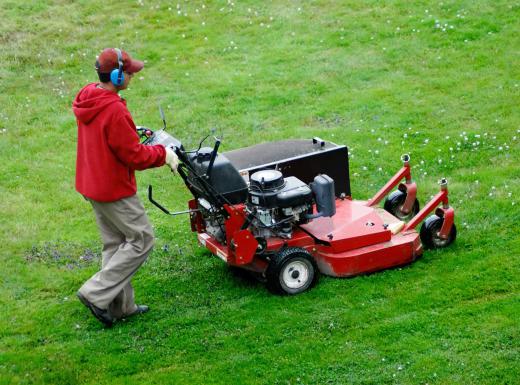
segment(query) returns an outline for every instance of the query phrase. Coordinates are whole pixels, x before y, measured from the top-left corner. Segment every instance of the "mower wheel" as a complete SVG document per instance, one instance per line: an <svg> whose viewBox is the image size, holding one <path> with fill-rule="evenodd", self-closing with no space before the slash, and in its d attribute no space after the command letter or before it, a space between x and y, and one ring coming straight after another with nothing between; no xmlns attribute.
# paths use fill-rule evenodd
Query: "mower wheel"
<svg viewBox="0 0 520 385"><path fill-rule="evenodd" d="M420 235L421 241L424 247L428 249L444 248L448 246L455 241L457 233L456 227L454 222L448 236L445 240L439 236L439 232L443 224L444 219L436 215L430 215L422 225L420 231Z"/></svg>
<svg viewBox="0 0 520 385"><path fill-rule="evenodd" d="M401 210L407 196L407 193L399 190L396 190L389 195L385 201L384 205L384 209L399 219L406 222L413 218L420 210L419 203L416 198L415 201L410 212L406 214L403 212Z"/></svg>
<svg viewBox="0 0 520 385"><path fill-rule="evenodd" d="M292 295L301 293L313 286L317 282L318 272L316 263L310 253L301 248L289 247L281 250L272 257L266 272L267 287L272 293L283 295Z"/></svg>

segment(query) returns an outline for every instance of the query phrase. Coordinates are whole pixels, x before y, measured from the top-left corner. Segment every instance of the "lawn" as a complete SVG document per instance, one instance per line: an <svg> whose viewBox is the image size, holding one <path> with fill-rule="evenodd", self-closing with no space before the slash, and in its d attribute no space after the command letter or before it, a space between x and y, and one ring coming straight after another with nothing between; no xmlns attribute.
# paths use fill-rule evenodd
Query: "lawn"
<svg viewBox="0 0 520 385"><path fill-rule="evenodd" d="M520 3L507 1L230 1L30 1L0 0L0 235L0 384L520 384L520 347L520 103ZM146 200L146 187L151 183L158 198L173 210L184 210L190 195L180 179L163 168L138 173L139 192L154 226L157 239L155 250L134 278L137 300L150 306L152 312L105 330L76 299L75 292L99 265L100 243L91 208L74 189L76 125L70 106L78 89L95 80L94 57L105 47L121 47L147 63L124 94L136 123L158 129L162 124L156 105L163 105L170 132L191 149L213 128L223 138L223 151L272 140L318 137L349 146L352 193L355 199L368 199L401 167L400 154L410 153L421 205L438 191L437 179L447 177L458 230L458 240L448 249L425 252L423 258L409 266L349 279L321 278L315 289L293 297L273 296L259 283L236 274L198 245L186 216L168 218Z"/></svg>

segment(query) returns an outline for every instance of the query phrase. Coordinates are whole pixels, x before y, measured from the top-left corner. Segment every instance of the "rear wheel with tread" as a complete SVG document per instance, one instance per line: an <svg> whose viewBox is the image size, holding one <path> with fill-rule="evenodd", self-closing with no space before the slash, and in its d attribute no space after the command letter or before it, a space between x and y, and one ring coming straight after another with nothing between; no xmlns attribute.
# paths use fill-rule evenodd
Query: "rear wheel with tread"
<svg viewBox="0 0 520 385"><path fill-rule="evenodd" d="M316 264L312 256L305 249L293 247L289 247L281 250L273 256L266 271L267 287L270 291L276 294L287 295L292 295L301 293L313 286L317 282L318 272Z"/></svg>

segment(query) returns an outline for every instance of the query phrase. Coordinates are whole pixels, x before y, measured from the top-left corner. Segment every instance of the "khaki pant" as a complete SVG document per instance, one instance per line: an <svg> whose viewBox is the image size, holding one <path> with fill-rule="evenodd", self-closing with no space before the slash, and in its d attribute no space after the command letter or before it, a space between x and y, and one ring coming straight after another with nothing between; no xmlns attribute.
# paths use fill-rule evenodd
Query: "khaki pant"
<svg viewBox="0 0 520 385"><path fill-rule="evenodd" d="M99 202L88 199L93 207L103 243L102 258L102 269L89 279L79 290L85 298L101 309L108 309L114 318L121 318L136 310L136 305L134 299L134 292L131 282L131 278L146 259L154 244L154 237L153 230L139 198L135 195L113 202Z"/></svg>

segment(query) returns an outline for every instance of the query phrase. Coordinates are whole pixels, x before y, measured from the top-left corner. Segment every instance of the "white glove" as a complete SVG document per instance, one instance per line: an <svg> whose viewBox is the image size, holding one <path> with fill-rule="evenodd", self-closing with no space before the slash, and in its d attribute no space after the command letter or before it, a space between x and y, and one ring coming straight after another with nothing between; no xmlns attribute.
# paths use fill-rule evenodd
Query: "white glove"
<svg viewBox="0 0 520 385"><path fill-rule="evenodd" d="M170 148L165 148L166 152L166 156L165 163L166 164L170 167L173 172L175 173L178 167L179 161L178 162L178 157L174 151Z"/></svg>

